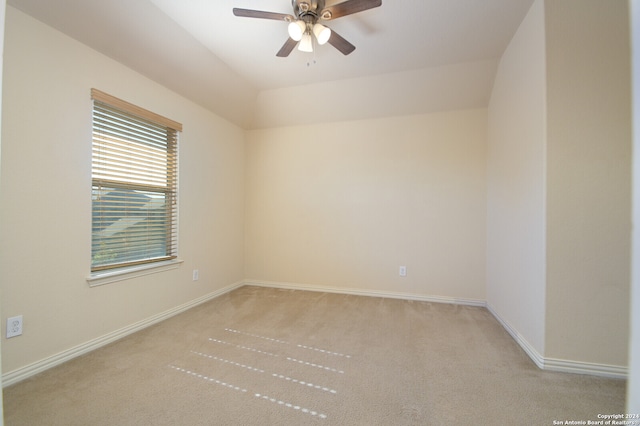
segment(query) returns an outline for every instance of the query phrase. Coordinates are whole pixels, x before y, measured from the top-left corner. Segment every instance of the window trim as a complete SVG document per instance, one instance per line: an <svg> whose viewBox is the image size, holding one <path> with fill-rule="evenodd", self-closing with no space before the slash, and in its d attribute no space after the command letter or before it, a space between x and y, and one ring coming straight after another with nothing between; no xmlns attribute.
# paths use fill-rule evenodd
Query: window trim
<svg viewBox="0 0 640 426"><path fill-rule="evenodd" d="M175 259L167 260L114 269L92 272L90 276L85 279L90 287L94 287L115 282L126 280L166 271L176 269L183 263L182 259L177 258Z"/></svg>
<svg viewBox="0 0 640 426"><path fill-rule="evenodd" d="M99 101L108 104L113 107L126 111L132 114L168 127L180 132L182 131L182 124L150 111L113 96L92 87L91 92L91 99Z"/></svg>

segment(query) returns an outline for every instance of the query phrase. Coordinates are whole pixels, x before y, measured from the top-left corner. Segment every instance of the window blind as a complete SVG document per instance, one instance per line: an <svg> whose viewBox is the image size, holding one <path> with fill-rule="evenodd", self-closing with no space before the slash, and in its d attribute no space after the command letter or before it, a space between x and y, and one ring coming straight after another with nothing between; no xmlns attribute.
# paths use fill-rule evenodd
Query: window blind
<svg viewBox="0 0 640 426"><path fill-rule="evenodd" d="M177 258L177 151L178 135L181 125L94 89L92 93L93 106L92 171L92 271L97 271Z"/></svg>

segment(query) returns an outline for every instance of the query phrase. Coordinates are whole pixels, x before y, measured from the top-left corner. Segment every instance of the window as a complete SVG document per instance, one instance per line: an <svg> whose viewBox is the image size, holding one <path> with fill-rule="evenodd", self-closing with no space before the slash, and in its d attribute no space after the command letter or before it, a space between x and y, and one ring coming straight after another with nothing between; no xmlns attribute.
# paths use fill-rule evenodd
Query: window
<svg viewBox="0 0 640 426"><path fill-rule="evenodd" d="M91 271L95 272L173 259L177 258L177 150L178 134L182 129L182 125L92 88L93 110L92 166L92 250Z"/></svg>

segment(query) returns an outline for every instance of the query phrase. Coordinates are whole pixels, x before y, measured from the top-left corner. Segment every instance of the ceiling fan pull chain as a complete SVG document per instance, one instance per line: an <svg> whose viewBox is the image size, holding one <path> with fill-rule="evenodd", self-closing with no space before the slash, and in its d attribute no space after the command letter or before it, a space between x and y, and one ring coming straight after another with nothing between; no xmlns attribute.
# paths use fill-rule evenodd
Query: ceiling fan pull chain
<svg viewBox="0 0 640 426"><path fill-rule="evenodd" d="M312 39L312 43L313 49L312 56L311 60L307 62L307 66L308 68L314 65L316 65L317 61L316 61L317 41L315 37L311 37Z"/></svg>

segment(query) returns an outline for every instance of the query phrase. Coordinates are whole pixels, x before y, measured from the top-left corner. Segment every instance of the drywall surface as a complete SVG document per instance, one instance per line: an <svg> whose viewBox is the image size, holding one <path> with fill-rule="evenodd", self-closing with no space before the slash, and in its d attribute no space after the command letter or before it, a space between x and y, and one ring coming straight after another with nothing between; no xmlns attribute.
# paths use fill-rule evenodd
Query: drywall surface
<svg viewBox="0 0 640 426"><path fill-rule="evenodd" d="M486 137L486 109L469 110L370 120L352 121L249 131L247 136L246 171L245 275L250 280L334 287L429 296L485 300L485 251L486 195L485 172ZM399 277L399 266L407 266L407 276Z"/></svg>
<svg viewBox="0 0 640 426"><path fill-rule="evenodd" d="M548 358L575 360L606 365L627 366L629 321L631 174L631 93L628 1L573 0L573 1L545 1L547 64L547 273L545 353Z"/></svg>
<svg viewBox="0 0 640 426"><path fill-rule="evenodd" d="M298 86L264 90L258 94L255 104L255 115L252 125L253 129L286 127L296 125L311 125L317 122L350 121L392 116L404 116L454 110L486 108L496 70L497 60L491 60L460 63L423 69L375 75L328 82L319 82Z"/></svg>
<svg viewBox="0 0 640 426"><path fill-rule="evenodd" d="M541 0L535 2L505 52L500 62L488 111L488 168L487 266L487 301L492 310L513 329L540 355L544 355L545 303L545 154L546 84L545 61L544 6Z"/></svg>
<svg viewBox="0 0 640 426"><path fill-rule="evenodd" d="M0 210L0 282L2 286L2 316L24 315L24 335L2 341L3 373L10 372L199 298L243 280L244 131L129 69L8 6L5 42ZM86 280L90 273L91 217L91 108L90 91L93 87L180 122L185 126L180 136L179 220L179 257L184 261L178 269L90 288ZM192 269L198 268L200 280L192 282Z"/></svg>

